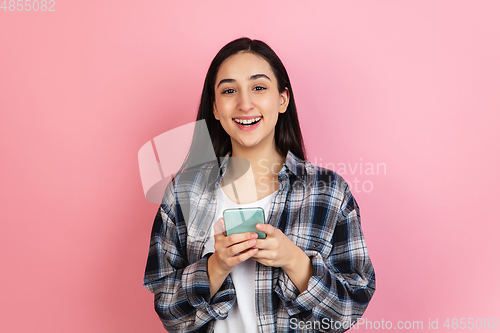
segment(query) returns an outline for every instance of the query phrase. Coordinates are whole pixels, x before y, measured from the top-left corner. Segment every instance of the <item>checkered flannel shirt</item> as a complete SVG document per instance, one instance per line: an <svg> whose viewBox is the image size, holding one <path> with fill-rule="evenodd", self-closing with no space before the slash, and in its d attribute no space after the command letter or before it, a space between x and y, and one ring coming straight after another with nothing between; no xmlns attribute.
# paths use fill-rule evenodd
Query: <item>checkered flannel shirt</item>
<svg viewBox="0 0 500 333"><path fill-rule="evenodd" d="M359 319L365 310L375 290L375 276L360 226L359 208L345 181L333 171L318 167L288 152L284 165L278 175L279 189L273 201L267 223L279 229L310 257L313 267L313 274L309 281L307 290L301 293L281 268L269 267L256 262L255 286L256 313L259 332L342 332ZM221 160L221 166L216 162L208 163L179 175L168 186L154 221L144 280L144 286L155 295L155 309L168 332L212 332L215 320L224 320L235 303L236 295L230 274L225 280L218 292L211 298L207 269L207 261L211 253L202 256L203 247L208 238L216 211L217 195L228 161L229 154ZM315 327L310 330L304 327Z"/></svg>

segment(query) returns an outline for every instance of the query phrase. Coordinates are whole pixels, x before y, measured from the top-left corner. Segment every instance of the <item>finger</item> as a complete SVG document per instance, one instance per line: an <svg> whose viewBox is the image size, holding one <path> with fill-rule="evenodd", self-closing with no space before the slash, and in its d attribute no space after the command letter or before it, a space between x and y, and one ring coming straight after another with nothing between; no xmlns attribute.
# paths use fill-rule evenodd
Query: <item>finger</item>
<svg viewBox="0 0 500 333"><path fill-rule="evenodd" d="M254 247L250 248L249 248L239 253L241 253L242 254L252 250L256 248Z"/></svg>
<svg viewBox="0 0 500 333"><path fill-rule="evenodd" d="M261 258L263 259L258 259L253 256L252 259L261 264L265 266L272 267L277 267L273 265L273 262L267 259Z"/></svg>
<svg viewBox="0 0 500 333"><path fill-rule="evenodd" d="M213 229L214 227L214 235L222 234L225 230L224 225L224 221L222 217L221 218L217 220L214 224Z"/></svg>
<svg viewBox="0 0 500 333"><path fill-rule="evenodd" d="M251 239L249 240L244 242L238 243L229 247L228 248L228 253L232 256L236 256L234 255L240 254L247 250L251 248L256 244L256 240L255 239Z"/></svg>
<svg viewBox="0 0 500 333"><path fill-rule="evenodd" d="M259 249L257 253L252 257L255 259L264 260L268 261L268 262L276 259L277 255L275 251L265 250Z"/></svg>
<svg viewBox="0 0 500 333"><path fill-rule="evenodd" d="M256 229L265 233L269 236L273 236L276 230L273 226L268 224L259 223L256 225Z"/></svg>
<svg viewBox="0 0 500 333"><path fill-rule="evenodd" d="M228 243L232 245L246 241L250 239L257 239L258 236L257 233L249 232L245 233L240 233L227 236L227 239Z"/></svg>
<svg viewBox="0 0 500 333"><path fill-rule="evenodd" d="M254 248L258 248L260 250L266 249L270 249L272 246L271 242L270 240L266 238L267 239L257 239L256 244L254 247Z"/></svg>
<svg viewBox="0 0 500 333"><path fill-rule="evenodd" d="M233 265L237 265L237 264L247 260L252 257L260 250L252 248L251 248L247 250L249 251L242 252L240 255L234 256L230 259Z"/></svg>

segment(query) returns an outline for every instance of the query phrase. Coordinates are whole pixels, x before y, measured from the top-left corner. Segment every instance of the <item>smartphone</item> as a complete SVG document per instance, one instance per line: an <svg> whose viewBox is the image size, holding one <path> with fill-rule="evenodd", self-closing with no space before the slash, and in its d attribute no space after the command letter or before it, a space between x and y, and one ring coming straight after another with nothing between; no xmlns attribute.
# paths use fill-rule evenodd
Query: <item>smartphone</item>
<svg viewBox="0 0 500 333"><path fill-rule="evenodd" d="M259 207L254 208L240 208L228 209L224 210L223 215L225 226L227 236L234 234L240 233L251 232L256 232L258 235L258 239L265 239L267 235L263 232L259 231L255 228L256 224L261 223L265 223L265 217L264 210Z"/></svg>

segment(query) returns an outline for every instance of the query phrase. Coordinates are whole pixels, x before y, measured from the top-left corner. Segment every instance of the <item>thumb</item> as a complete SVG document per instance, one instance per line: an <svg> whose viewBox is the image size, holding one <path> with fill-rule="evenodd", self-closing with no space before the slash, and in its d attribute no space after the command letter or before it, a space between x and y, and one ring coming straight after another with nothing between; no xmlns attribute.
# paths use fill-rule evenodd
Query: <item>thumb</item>
<svg viewBox="0 0 500 333"><path fill-rule="evenodd" d="M268 224L260 223L259 222L256 226L256 229L265 233L269 236L271 236L275 233L274 232L276 229L272 226Z"/></svg>
<svg viewBox="0 0 500 333"><path fill-rule="evenodd" d="M223 233L225 230L224 221L222 217L221 216L214 224L214 235L223 234Z"/></svg>

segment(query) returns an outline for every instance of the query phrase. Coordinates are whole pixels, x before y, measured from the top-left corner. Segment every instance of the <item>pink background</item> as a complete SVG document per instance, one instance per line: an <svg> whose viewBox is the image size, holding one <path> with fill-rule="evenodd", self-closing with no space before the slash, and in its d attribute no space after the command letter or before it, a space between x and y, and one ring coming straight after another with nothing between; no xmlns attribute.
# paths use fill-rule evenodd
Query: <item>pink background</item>
<svg viewBox="0 0 500 333"><path fill-rule="evenodd" d="M361 208L362 224L377 277L377 291L364 316L371 321L424 321L439 319L440 331L446 318L499 318L499 219L496 210L500 183L498 154L500 110L500 5L498 1L375 0L359 1L248 1L242 4L224 1L56 1L55 12L13 12L0 10L0 133L1 139L0 332L164 332L153 308L153 296L142 285L151 227L157 207L145 199L139 174L137 155L141 146L159 134L194 120L205 74L212 57L228 41L243 36L265 40L280 55L291 77L310 161L349 166L342 176L361 187L354 194ZM385 165L376 175L364 171L369 163Z"/></svg>

